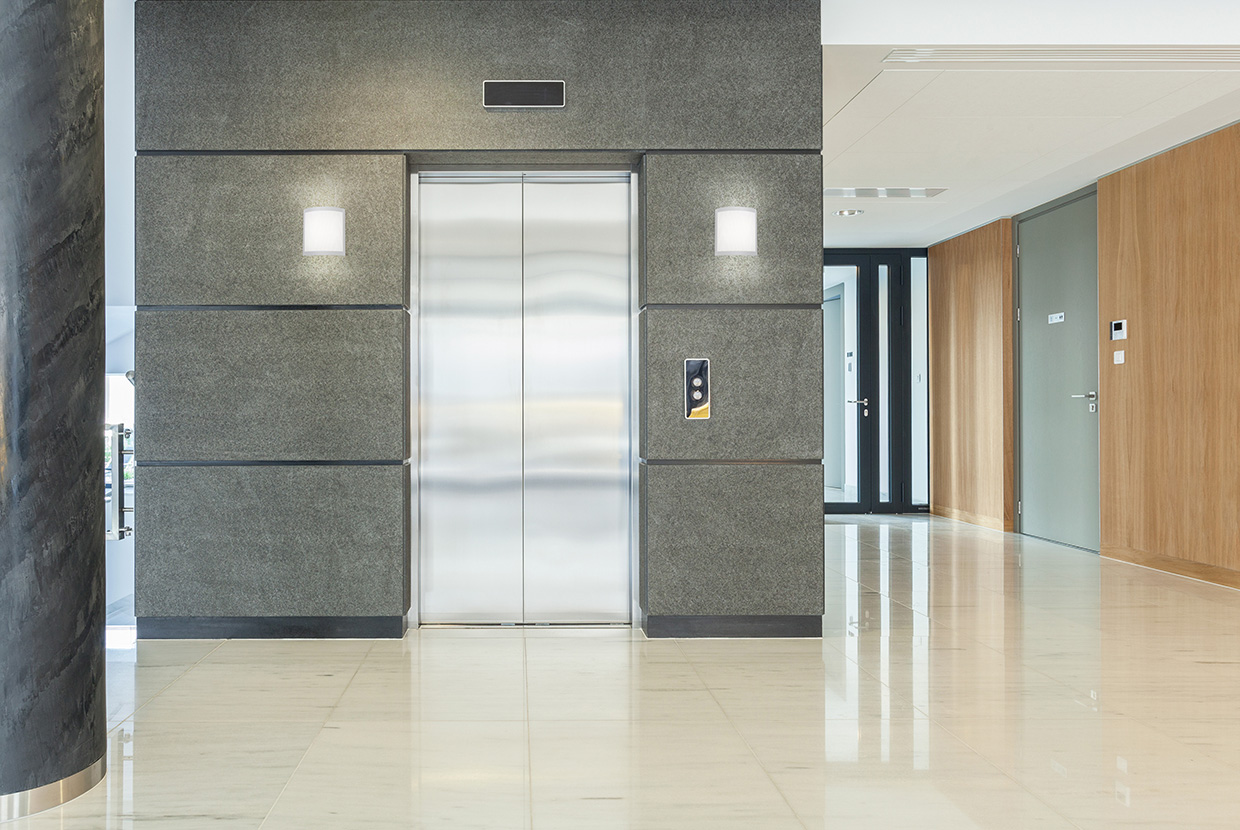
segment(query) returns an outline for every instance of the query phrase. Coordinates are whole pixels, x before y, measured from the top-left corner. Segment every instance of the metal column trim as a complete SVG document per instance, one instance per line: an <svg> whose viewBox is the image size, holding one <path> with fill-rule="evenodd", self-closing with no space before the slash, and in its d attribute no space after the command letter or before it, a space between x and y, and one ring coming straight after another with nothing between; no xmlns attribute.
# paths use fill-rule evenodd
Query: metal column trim
<svg viewBox="0 0 1240 830"><path fill-rule="evenodd" d="M107 754L103 756L83 770L51 783L20 792L0 795L0 822L15 820L57 807L84 794L101 782L105 775Z"/></svg>

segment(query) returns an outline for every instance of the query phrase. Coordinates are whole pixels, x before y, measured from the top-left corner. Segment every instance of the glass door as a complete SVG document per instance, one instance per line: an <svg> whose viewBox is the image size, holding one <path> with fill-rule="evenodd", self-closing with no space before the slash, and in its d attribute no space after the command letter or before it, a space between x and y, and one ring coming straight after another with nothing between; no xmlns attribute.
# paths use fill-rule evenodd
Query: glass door
<svg viewBox="0 0 1240 830"><path fill-rule="evenodd" d="M926 309L927 285L925 251L895 250L891 251L828 251L824 253L823 285L824 374L824 511L828 513L895 513L928 511L928 375Z"/></svg>

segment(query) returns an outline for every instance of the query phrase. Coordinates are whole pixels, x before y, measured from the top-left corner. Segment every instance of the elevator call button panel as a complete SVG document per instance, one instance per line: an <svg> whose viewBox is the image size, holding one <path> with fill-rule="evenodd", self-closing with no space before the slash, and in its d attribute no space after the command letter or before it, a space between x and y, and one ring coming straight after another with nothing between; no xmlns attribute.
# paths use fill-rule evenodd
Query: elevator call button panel
<svg viewBox="0 0 1240 830"><path fill-rule="evenodd" d="M684 363L685 371L685 410L687 419L710 419L710 380L709 375L710 363L709 359L686 359Z"/></svg>

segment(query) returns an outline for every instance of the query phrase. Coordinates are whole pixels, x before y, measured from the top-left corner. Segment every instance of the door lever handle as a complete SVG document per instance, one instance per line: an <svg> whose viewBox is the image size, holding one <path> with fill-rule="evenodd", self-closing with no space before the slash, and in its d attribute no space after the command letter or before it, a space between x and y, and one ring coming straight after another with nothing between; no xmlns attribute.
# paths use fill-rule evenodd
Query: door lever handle
<svg viewBox="0 0 1240 830"><path fill-rule="evenodd" d="M1072 395L1069 397L1075 398L1079 398L1086 399L1090 401L1097 401L1097 393L1092 391L1086 394L1076 395Z"/></svg>
<svg viewBox="0 0 1240 830"><path fill-rule="evenodd" d="M859 400L847 400L846 403L856 404L860 404L865 406L869 406L868 398L864 398Z"/></svg>

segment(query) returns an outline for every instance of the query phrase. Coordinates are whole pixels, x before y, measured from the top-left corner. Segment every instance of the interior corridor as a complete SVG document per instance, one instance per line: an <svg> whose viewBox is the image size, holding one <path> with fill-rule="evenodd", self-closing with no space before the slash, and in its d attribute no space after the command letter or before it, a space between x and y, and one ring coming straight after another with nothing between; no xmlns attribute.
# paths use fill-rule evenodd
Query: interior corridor
<svg viewBox="0 0 1240 830"><path fill-rule="evenodd" d="M1040 541L934 517L827 517L827 611L824 640L648 640L628 629L423 628L398 641L134 641L131 628L108 631L109 770L103 785L64 806L11 824L12 828L122 828L166 822L179 828L477 827L482 828L1079 828L1139 826L1235 827L1234 783L1240 770L1240 593Z"/></svg>

